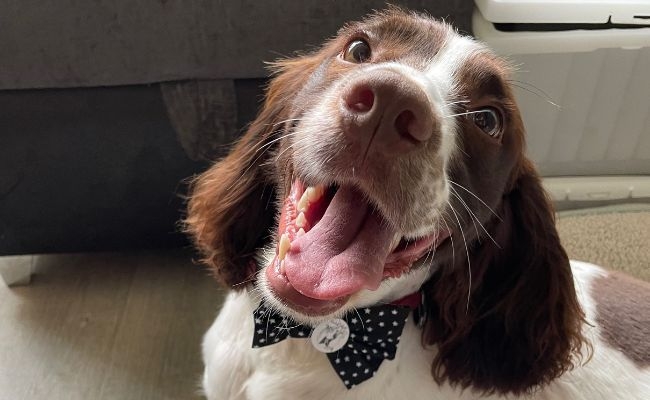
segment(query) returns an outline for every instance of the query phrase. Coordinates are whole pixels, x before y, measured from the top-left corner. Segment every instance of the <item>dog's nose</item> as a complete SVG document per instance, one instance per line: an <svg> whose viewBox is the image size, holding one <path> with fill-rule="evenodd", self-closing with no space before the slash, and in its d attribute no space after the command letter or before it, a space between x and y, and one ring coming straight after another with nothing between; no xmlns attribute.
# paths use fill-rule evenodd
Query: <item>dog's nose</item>
<svg viewBox="0 0 650 400"><path fill-rule="evenodd" d="M399 73L391 70L376 70L354 79L345 86L342 96L341 114L344 133L353 141L378 147L381 151L390 153L406 151L414 149L431 138L437 128L437 121L434 109L423 89L415 82Z"/></svg>

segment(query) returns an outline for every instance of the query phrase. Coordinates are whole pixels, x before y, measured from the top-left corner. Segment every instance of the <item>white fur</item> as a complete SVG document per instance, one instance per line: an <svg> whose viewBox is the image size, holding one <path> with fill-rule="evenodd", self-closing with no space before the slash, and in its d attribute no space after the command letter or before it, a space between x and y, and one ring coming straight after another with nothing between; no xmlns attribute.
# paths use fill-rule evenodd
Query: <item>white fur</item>
<svg viewBox="0 0 650 400"><path fill-rule="evenodd" d="M429 370L436 350L422 348L420 337L421 332L409 319L404 330L395 360L384 361L374 377L347 391L330 365L326 356L313 348L307 339L288 339L278 344L258 349L252 349L253 323L252 312L257 305L248 292L231 292L228 297L219 316L205 336L203 343L203 356L206 368L203 379L203 388L209 400L234 399L264 400L305 399L363 399L456 400L482 398L476 393L452 388L447 384L440 386L433 381ZM594 346L593 357L584 365L566 374L530 398L542 400L650 400L650 369L640 370L620 352L610 347L599 338L599 328L595 321L595 306L590 290L594 277L608 274L599 267L586 263L571 261L579 298L593 327L585 326L585 331ZM485 399L502 398L491 395Z"/></svg>

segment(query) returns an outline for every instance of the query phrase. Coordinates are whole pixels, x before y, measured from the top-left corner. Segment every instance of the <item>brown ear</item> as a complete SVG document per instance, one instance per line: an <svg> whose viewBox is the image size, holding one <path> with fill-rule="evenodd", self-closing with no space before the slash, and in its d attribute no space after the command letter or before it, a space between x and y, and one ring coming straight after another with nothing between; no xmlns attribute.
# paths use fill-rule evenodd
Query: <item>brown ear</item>
<svg viewBox="0 0 650 400"><path fill-rule="evenodd" d="M212 270L217 279L228 286L234 286L248 279L255 270L250 264L254 250L263 245L262 238L268 234L273 222L274 215L271 198L273 190L265 189L268 185L257 166L253 165L254 159L248 150L257 148L254 136L247 134L227 157L199 176L192 184L187 217L185 221L187 230L192 236L195 243L204 256L203 260Z"/></svg>
<svg viewBox="0 0 650 400"><path fill-rule="evenodd" d="M581 331L584 315L577 300L568 258L560 242L555 226L553 209L532 166L525 162L511 192L504 197L498 213L503 220L494 220L490 232L502 249L497 248L491 241L485 241L469 251L473 278L470 300L468 304L469 277L467 260L456 256L457 265L450 269L441 271L429 281L425 290L430 302L428 322L422 337L426 344L438 344L439 350L432 367L434 379L489 393L527 393L549 382L574 366L574 355L585 343Z"/></svg>
<svg viewBox="0 0 650 400"><path fill-rule="evenodd" d="M276 76L270 83L263 108L254 122L228 155L194 180L190 188L186 227L197 246L204 256L203 260L212 270L217 279L228 286L234 286L251 279L255 271L254 252L264 245L270 234L275 219L276 175L276 166L272 164L274 149L278 143L273 140L281 134L290 113L290 100L300 89L314 67L315 56L282 61L276 64Z"/></svg>

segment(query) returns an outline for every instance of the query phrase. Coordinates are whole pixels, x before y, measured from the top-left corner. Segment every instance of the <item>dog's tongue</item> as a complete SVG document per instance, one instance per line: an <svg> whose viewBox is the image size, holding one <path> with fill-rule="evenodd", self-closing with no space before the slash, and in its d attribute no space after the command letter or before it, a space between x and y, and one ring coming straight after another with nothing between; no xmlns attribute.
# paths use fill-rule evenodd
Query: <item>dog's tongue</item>
<svg viewBox="0 0 650 400"><path fill-rule="evenodd" d="M285 273L292 286L303 295L316 299L330 300L354 293L362 289L377 289L383 277L383 272L387 257L391 251L391 245L396 234L370 207L358 191L349 187L340 187L336 193L322 218L310 231L294 240L285 259Z"/></svg>

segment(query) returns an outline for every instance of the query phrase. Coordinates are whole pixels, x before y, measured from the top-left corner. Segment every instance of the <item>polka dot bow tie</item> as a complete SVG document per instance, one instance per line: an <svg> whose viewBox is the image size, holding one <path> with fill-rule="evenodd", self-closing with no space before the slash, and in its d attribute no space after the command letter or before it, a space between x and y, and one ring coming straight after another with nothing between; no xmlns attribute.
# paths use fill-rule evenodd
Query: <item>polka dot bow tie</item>
<svg viewBox="0 0 650 400"><path fill-rule="evenodd" d="M333 319L325 321L314 327L299 324L288 317L277 313L263 303L254 311L255 329L253 343L254 348L275 344L289 337L309 339L316 349L326 354L332 366L345 386L349 389L372 377L385 359L394 359L401 334L413 306L391 304L359 309L346 314L343 319Z"/></svg>

